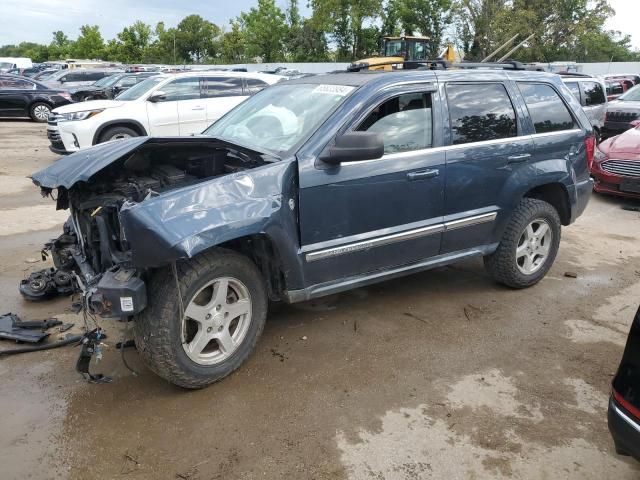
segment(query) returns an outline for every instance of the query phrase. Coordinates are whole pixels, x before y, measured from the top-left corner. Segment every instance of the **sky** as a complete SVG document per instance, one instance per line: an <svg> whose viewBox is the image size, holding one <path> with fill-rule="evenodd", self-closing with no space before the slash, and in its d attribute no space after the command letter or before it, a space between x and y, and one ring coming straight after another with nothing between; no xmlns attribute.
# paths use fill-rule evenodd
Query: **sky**
<svg viewBox="0 0 640 480"><path fill-rule="evenodd" d="M48 44L51 40L53 31L62 30L71 38L76 38L81 24L99 24L104 40L114 38L118 32L138 19L153 26L163 20L168 27L174 26L186 15L195 13L223 27L228 26L229 20L257 4L257 0L191 0L184 2L172 0L0 0L0 45L29 41ZM607 22L607 28L621 31L632 36L632 46L640 50L640 0L608 0L617 14ZM301 12L306 13L306 0L300 0ZM286 0L275 0L282 9L286 4Z"/></svg>

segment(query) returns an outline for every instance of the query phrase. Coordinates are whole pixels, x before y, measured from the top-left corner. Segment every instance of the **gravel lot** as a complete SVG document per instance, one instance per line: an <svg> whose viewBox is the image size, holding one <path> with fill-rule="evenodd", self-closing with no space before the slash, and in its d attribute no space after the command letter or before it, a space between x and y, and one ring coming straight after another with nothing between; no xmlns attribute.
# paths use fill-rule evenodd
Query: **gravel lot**
<svg viewBox="0 0 640 480"><path fill-rule="evenodd" d="M489 281L479 261L467 262L300 305L274 307L255 353L241 369L223 382L201 391L189 392L170 385L146 370L132 349L125 353L137 376L125 368L113 344L121 338L124 327L110 320L102 323L110 335L103 360L92 369L115 377L109 385L88 385L73 371L78 349L73 347L0 359L0 461L3 479L43 478L232 479L238 478L391 479L453 478L624 479L640 478L640 464L615 455L605 421L610 380L620 359L629 325L640 300L640 213L621 210L622 200L596 196L576 224L564 229L559 256L549 275L538 286L522 291L507 290ZM82 325L81 317L68 313L68 298L39 304L23 302L16 288L28 271L43 268L38 252L43 242L57 235L66 213L56 212L53 201L42 198L26 176L56 160L48 150L44 126L25 121L0 121L0 310L17 313L27 320L55 316ZM564 276L567 271L578 273L576 279ZM0 349L12 344L0 340Z"/></svg>

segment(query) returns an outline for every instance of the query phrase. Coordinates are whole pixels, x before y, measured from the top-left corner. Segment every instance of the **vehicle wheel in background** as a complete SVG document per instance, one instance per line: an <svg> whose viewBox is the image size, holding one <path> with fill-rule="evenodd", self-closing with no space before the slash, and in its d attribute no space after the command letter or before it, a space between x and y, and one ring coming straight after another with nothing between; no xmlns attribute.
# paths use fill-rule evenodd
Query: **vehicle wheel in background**
<svg viewBox="0 0 640 480"><path fill-rule="evenodd" d="M51 108L48 104L41 102L36 102L31 106L29 111L31 119L37 122L46 122L51 112Z"/></svg>
<svg viewBox="0 0 640 480"><path fill-rule="evenodd" d="M265 283L261 273L250 259L230 250L216 249L177 264L178 283L171 268L156 270L148 283L148 306L135 320L135 338L137 348L144 361L155 373L178 386L195 389L204 387L227 376L241 365L253 349L264 327L268 305Z"/></svg>
<svg viewBox="0 0 640 480"><path fill-rule="evenodd" d="M115 127L109 128L102 133L99 139L98 143L103 143L109 141L134 137L140 136L137 132L130 128L121 126L119 127Z"/></svg>
<svg viewBox="0 0 640 480"><path fill-rule="evenodd" d="M553 264L558 251L561 232L561 223L558 213L553 206L544 201L525 197L514 211L509 221L497 250L493 253L484 257L485 268L495 280L512 288L524 288L534 285L544 277Z"/></svg>

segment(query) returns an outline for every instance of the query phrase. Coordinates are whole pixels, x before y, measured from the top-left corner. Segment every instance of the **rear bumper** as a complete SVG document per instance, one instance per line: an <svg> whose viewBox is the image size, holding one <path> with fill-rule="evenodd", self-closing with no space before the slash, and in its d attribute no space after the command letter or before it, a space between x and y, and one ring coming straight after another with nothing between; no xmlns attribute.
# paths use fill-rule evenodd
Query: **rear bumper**
<svg viewBox="0 0 640 480"><path fill-rule="evenodd" d="M592 192L594 188L593 186L594 184L593 179L590 178L586 180L576 184L575 187L576 195L574 207L572 208L571 217L570 223L573 223L585 210L589 200Z"/></svg>
<svg viewBox="0 0 640 480"><path fill-rule="evenodd" d="M610 398L608 410L608 427L614 441L617 453L631 456L640 462L640 420L636 419L612 398Z"/></svg>

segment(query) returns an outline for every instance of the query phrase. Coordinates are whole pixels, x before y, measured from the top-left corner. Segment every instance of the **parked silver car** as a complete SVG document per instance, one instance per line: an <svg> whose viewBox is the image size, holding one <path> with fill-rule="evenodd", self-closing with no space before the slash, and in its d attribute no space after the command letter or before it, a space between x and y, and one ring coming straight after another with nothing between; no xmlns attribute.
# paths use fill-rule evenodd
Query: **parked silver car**
<svg viewBox="0 0 640 480"><path fill-rule="evenodd" d="M51 75L44 83L53 88L62 88L73 87L92 84L105 77L118 73L123 73L123 70L113 69L91 68L89 69L75 68L73 69L65 69Z"/></svg>
<svg viewBox="0 0 640 480"><path fill-rule="evenodd" d="M607 104L606 88L604 83L601 79L588 75L576 73L561 73L562 80L580 103L595 130L598 139L601 138L606 116Z"/></svg>

